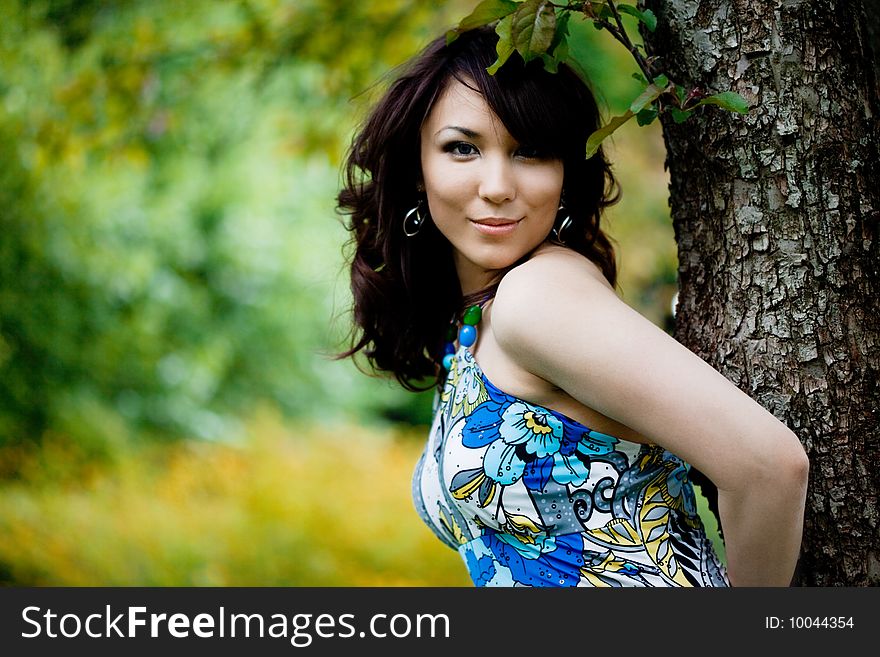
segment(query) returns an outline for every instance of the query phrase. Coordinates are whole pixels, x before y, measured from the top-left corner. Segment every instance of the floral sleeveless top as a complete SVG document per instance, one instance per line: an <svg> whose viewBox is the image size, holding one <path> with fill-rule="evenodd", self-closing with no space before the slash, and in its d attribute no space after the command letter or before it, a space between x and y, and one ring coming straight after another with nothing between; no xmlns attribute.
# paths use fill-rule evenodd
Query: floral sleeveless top
<svg viewBox="0 0 880 657"><path fill-rule="evenodd" d="M704 532L696 507L687 464L659 446L638 444L593 431L564 415L503 393L486 378L467 347L458 347L442 391L434 397L434 418L426 447L413 476L413 498L419 515L441 540L460 553L476 586L729 586L727 576Z"/></svg>

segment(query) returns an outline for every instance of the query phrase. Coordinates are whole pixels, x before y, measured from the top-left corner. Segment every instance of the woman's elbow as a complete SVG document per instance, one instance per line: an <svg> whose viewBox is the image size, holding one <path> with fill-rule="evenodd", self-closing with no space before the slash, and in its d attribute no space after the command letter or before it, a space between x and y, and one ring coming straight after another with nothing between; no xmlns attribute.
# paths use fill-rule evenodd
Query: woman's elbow
<svg viewBox="0 0 880 657"><path fill-rule="evenodd" d="M776 460L776 476L786 483L789 487L800 490L805 494L808 483L810 466L809 459L804 448L797 437L793 432L788 431L784 440L780 441L779 450Z"/></svg>
<svg viewBox="0 0 880 657"><path fill-rule="evenodd" d="M772 435L764 433L759 440L753 442L754 449L742 464L742 474L738 485L730 488L745 490L749 488L760 488L766 491L787 492L786 498L804 497L809 476L809 460L797 436L782 424L782 431L774 431Z"/></svg>

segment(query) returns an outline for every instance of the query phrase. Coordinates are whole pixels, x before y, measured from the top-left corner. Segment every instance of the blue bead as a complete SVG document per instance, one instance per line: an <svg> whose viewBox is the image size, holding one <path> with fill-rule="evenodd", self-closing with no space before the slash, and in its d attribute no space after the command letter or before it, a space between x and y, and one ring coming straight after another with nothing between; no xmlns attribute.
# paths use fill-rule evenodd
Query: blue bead
<svg viewBox="0 0 880 657"><path fill-rule="evenodd" d="M447 343L446 343L445 347L444 354L454 354L456 350L454 344L451 342Z"/></svg>
<svg viewBox="0 0 880 657"><path fill-rule="evenodd" d="M446 370L450 370L453 362L454 356L453 354L447 354L443 359L443 366Z"/></svg>
<svg viewBox="0 0 880 657"><path fill-rule="evenodd" d="M476 342L477 334L475 327L470 325L463 325L459 332L459 343L467 348L471 346Z"/></svg>

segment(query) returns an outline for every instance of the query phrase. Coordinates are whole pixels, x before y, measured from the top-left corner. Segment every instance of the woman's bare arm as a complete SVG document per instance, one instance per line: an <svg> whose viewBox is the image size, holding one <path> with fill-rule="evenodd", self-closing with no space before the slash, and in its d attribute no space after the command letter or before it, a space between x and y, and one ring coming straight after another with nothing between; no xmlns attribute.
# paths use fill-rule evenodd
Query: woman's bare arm
<svg viewBox="0 0 880 657"><path fill-rule="evenodd" d="M808 467L807 457L796 436L788 428L709 365L623 302L605 282L598 280L588 261L576 254L557 251L543 253L505 275L492 307L492 329L499 346L524 369L558 386L580 402L641 433L704 472L719 489L719 511L724 528L729 576L733 585L789 585L800 549Z"/></svg>

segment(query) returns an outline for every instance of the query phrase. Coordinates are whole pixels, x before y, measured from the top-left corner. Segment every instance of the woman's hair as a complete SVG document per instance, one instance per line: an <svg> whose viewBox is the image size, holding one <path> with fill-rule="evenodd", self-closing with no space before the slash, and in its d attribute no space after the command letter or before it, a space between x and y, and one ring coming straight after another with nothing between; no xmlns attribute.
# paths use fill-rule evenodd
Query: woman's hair
<svg viewBox="0 0 880 657"><path fill-rule="evenodd" d="M561 63L556 74L545 71L540 59L526 63L515 53L493 76L486 72L495 59L497 36L490 27L464 32L449 46L441 36L410 61L371 112L354 140L345 165L344 186L337 197L339 210L351 216L347 226L355 246L351 267L354 329L350 349L336 356L343 359L363 350L374 370L390 371L407 390L422 390L441 382L440 361L450 320L476 297L489 298L498 284L464 300L453 263L451 245L429 219L414 238L405 236L403 228L404 215L420 201L420 132L424 121L449 82L455 79L479 91L514 139L564 161L563 199L572 222L561 235L566 245L596 263L613 286L617 279L613 246L599 226L602 209L618 199L617 186L602 150L585 160L586 139L600 125L596 101L583 80L567 65Z"/></svg>

